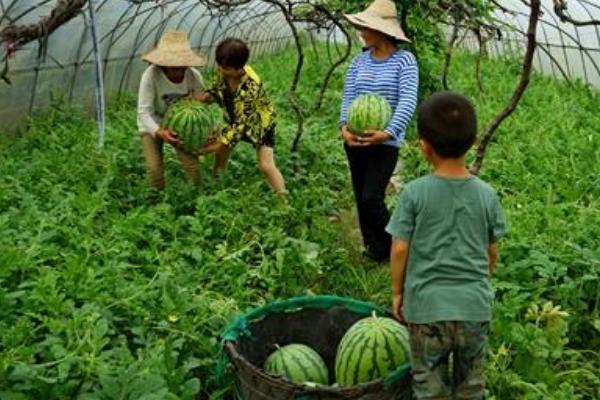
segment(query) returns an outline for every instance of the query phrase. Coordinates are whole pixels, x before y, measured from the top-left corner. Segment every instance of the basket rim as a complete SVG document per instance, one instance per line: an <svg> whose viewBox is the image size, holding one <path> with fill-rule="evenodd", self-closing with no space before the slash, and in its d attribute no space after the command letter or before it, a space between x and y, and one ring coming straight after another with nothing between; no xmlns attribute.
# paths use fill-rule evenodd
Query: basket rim
<svg viewBox="0 0 600 400"><path fill-rule="evenodd" d="M352 311L362 313L360 309L366 307L388 317L393 317L391 311L373 303L347 297L343 297L331 295L312 295L310 296L301 296L284 299L278 299L268 304L253 308L233 320L225 329L221 335L222 341L233 341L247 329L248 322L253 322L262 318L272 312L292 312L304 308L309 308L324 309L332 306L343 306Z"/></svg>

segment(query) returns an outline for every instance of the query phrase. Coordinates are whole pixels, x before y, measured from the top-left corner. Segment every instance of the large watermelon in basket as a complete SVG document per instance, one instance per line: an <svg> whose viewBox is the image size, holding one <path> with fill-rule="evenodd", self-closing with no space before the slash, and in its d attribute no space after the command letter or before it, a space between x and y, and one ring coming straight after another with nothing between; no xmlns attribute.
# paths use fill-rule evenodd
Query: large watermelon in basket
<svg viewBox="0 0 600 400"><path fill-rule="evenodd" d="M183 99L170 106L165 114L163 125L176 133L182 141L182 146L185 151L192 152L199 149L207 137L218 129L218 123L221 112L218 107L205 104L189 99Z"/></svg>
<svg viewBox="0 0 600 400"><path fill-rule="evenodd" d="M338 347L335 364L336 382L342 386L352 386L373 381L385 377L409 361L409 349L408 330L393 319L385 317L374 316L357 321L345 334Z"/></svg>
<svg viewBox="0 0 600 400"><path fill-rule="evenodd" d="M365 131L374 130L380 131L384 129L390 121L392 114L392 110L388 101L382 96L378 94L364 94L357 97L351 104L348 110L347 127L353 133L359 135L363 135Z"/></svg>

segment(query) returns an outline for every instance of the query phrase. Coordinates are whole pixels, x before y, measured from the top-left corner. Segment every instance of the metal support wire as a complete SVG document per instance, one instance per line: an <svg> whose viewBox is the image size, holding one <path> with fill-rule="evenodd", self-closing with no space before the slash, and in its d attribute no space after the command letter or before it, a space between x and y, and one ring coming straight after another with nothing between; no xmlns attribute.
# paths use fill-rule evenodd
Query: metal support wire
<svg viewBox="0 0 600 400"><path fill-rule="evenodd" d="M91 34L95 61L96 83L96 104L98 127L98 147L103 149L105 138L105 100L104 83L102 63L102 53L100 47L99 38L97 28L97 23L93 0L89 0L88 4L89 6L89 11L91 26Z"/></svg>

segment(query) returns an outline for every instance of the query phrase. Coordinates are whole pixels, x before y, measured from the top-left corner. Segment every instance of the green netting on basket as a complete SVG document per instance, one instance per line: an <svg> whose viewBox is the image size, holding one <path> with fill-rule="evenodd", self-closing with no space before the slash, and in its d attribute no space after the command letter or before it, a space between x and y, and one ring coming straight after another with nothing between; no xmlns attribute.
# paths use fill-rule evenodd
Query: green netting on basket
<svg viewBox="0 0 600 400"><path fill-rule="evenodd" d="M284 312L293 312L307 307L312 308L328 309L337 306L342 306L355 313L366 316L370 316L374 310L378 316L390 316L390 312L383 308L374 304L353 299L335 296L322 295L318 296L304 296L283 300L279 300L264 306L253 309L233 321L221 336L223 342L237 340L240 335L249 335L248 327L249 321L255 321L273 313Z"/></svg>
<svg viewBox="0 0 600 400"><path fill-rule="evenodd" d="M260 393L239 397L245 399L261 399L265 398L280 399L297 399L301 392L309 399L351 398L362 399L410 399L409 364L402 365L393 373L382 380L348 389L343 387L325 387L309 388L296 385L265 375L261 368L265 359L273 349L273 343L283 345L294 342L305 343L319 352L330 369L330 375L334 376L334 362L337 346L343 335L357 320L373 315L391 317L389 310L368 302L334 296L304 296L274 302L251 310L235 319L221 335L221 348L226 350L222 355L217 370L217 376L222 378L230 360L236 370L236 385L245 387L247 393L253 392Z"/></svg>

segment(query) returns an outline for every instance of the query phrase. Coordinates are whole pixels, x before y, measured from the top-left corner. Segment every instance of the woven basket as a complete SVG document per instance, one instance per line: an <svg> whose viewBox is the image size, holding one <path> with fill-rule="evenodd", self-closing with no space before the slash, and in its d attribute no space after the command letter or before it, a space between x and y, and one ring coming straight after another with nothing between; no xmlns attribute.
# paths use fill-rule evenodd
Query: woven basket
<svg viewBox="0 0 600 400"><path fill-rule="evenodd" d="M336 350L343 335L356 321L369 316L374 312L380 316L391 317L388 311L372 304L333 296L313 296L296 298L271 304L248 313L234 322L222 337L223 348L231 363L234 373L236 400L323 400L346 399L379 400L411 400L410 368L408 364L401 366L392 374L384 380L378 380L362 385L351 387L321 386L313 387L295 384L285 379L266 374L261 368L269 354L275 350L275 343L282 346L291 343L302 343L308 345L319 353L328 367L330 376L335 377L334 366Z"/></svg>

